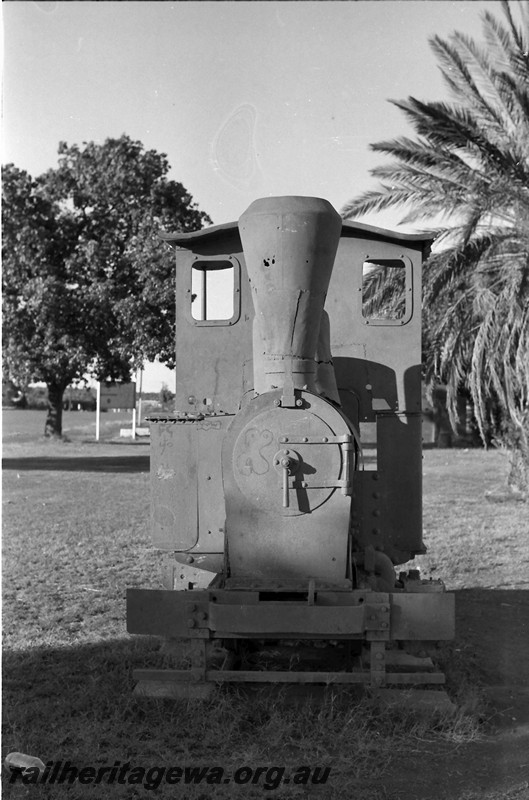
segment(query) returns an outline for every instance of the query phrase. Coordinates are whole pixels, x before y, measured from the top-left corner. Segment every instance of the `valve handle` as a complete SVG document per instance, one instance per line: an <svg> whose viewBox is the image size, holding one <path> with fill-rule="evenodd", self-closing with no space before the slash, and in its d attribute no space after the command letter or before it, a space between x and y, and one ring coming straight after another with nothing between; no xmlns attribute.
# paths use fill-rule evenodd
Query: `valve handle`
<svg viewBox="0 0 529 800"><path fill-rule="evenodd" d="M283 508L290 508L290 498L289 491L291 487L289 485L289 477L295 473L298 469L300 464L300 459L297 453L284 449L277 452L274 457L274 466L276 470L282 474L282 504Z"/></svg>
<svg viewBox="0 0 529 800"><path fill-rule="evenodd" d="M288 480L289 476L290 459L285 458L281 460L281 465L283 469L283 482L282 486L283 490L283 508L289 508L289 484Z"/></svg>

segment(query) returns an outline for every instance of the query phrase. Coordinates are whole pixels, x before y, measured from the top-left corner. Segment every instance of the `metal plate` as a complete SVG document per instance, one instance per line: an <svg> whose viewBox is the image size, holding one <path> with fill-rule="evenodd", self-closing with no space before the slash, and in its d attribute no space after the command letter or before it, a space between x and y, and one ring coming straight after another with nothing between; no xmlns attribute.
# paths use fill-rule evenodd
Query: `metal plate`
<svg viewBox="0 0 529 800"><path fill-rule="evenodd" d="M197 437L196 422L182 423L161 422L151 424L151 496L152 536L154 546L164 550L183 551L190 549L198 542L198 494L197 471Z"/></svg>
<svg viewBox="0 0 529 800"><path fill-rule="evenodd" d="M321 634L336 635L359 634L364 631L365 606L356 606L336 608L332 607L320 607L297 604L275 603L265 603L252 606L238 605L210 605L210 625L216 631L231 631L242 634L270 635L278 632L295 635L307 636Z"/></svg>
<svg viewBox="0 0 529 800"><path fill-rule="evenodd" d="M454 639L455 634L455 595L451 593L416 593L408 594L404 593L391 593L391 639L396 640L420 640L429 641Z"/></svg>

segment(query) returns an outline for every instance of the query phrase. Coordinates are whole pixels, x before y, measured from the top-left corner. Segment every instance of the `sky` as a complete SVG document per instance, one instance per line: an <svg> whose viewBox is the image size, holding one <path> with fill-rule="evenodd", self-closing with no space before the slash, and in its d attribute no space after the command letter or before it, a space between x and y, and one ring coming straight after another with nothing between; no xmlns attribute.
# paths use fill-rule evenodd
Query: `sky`
<svg viewBox="0 0 529 800"><path fill-rule="evenodd" d="M455 29L480 40L482 14L486 10L502 17L498 0L393 0L185 2L46 2L2 2L4 49L3 80L2 163L11 163L35 176L56 165L59 141L75 144L126 135L167 156L171 167L169 178L182 182L200 209L208 213L215 224L237 220L252 201L263 196L293 194L325 197L339 210L349 199L378 185L369 171L381 163L381 156L370 152L369 144L413 133L403 114L388 101L412 96L424 100L446 100L449 96L428 41L435 34L447 39ZM174 373L151 365L144 374L143 391L157 391L163 381L173 388ZM404 230L395 211L362 219L372 224Z"/></svg>

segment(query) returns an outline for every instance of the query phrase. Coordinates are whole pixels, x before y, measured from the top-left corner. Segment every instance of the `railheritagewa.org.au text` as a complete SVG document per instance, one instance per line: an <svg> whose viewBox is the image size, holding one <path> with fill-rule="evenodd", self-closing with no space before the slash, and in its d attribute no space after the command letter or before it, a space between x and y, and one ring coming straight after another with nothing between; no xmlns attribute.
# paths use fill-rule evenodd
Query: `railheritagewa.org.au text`
<svg viewBox="0 0 529 800"><path fill-rule="evenodd" d="M44 770L34 767L29 767L24 770L14 770L9 778L10 783L20 782L25 785L46 784L63 784L140 785L147 790L156 790L160 785L197 784L212 785L227 784L246 785L257 785L266 790L273 790L284 784L303 785L327 783L330 775L330 767L316 766L300 766L296 767L276 766L242 766L233 770L228 770L221 766L208 765L194 766L147 766L135 765L130 762L115 761L113 765L77 766L68 761L48 761Z"/></svg>

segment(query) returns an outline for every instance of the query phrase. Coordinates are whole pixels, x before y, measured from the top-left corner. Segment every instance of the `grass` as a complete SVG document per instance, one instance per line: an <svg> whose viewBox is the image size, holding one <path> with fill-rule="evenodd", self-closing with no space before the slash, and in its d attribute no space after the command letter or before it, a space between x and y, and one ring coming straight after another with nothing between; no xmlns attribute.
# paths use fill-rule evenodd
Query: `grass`
<svg viewBox="0 0 529 800"><path fill-rule="evenodd" d="M425 450L424 475L425 496L424 503L424 536L429 552L415 559L415 564L420 567L424 577L442 577L450 590L474 587L509 588L529 588L529 566L528 507L524 502L494 502L494 492L504 484L509 468L508 455L502 451L462 450Z"/></svg>
<svg viewBox="0 0 529 800"><path fill-rule="evenodd" d="M472 647L456 641L439 650L452 695L460 700L456 717L425 716L410 708L404 711L381 707L365 696L329 693L322 704L291 705L283 691L247 694L224 688L203 704L139 699L132 694L132 669L163 662L156 639L129 637L125 632L125 589L132 586L160 587L160 560L149 544L149 486L147 446L108 442L95 446L82 430L73 433L69 444L15 441L4 449L4 678L3 755L16 750L49 761L68 760L81 766L132 762L137 765L220 765L231 774L244 765L331 767L326 785L283 785L266 790L260 785L161 785L156 789L114 784L106 793L117 798L155 797L200 799L236 797L349 797L378 800L415 796L409 785L402 790L389 779L413 753L422 761L432 743L443 752L483 737L487 711L479 688L480 674ZM420 558L423 573L445 578L450 588L521 587L526 580L528 553L524 504L487 504L483 493L501 481L508 467L500 452L428 451L425 455L425 517L429 554ZM106 796L101 786L8 786L11 797L96 798Z"/></svg>

